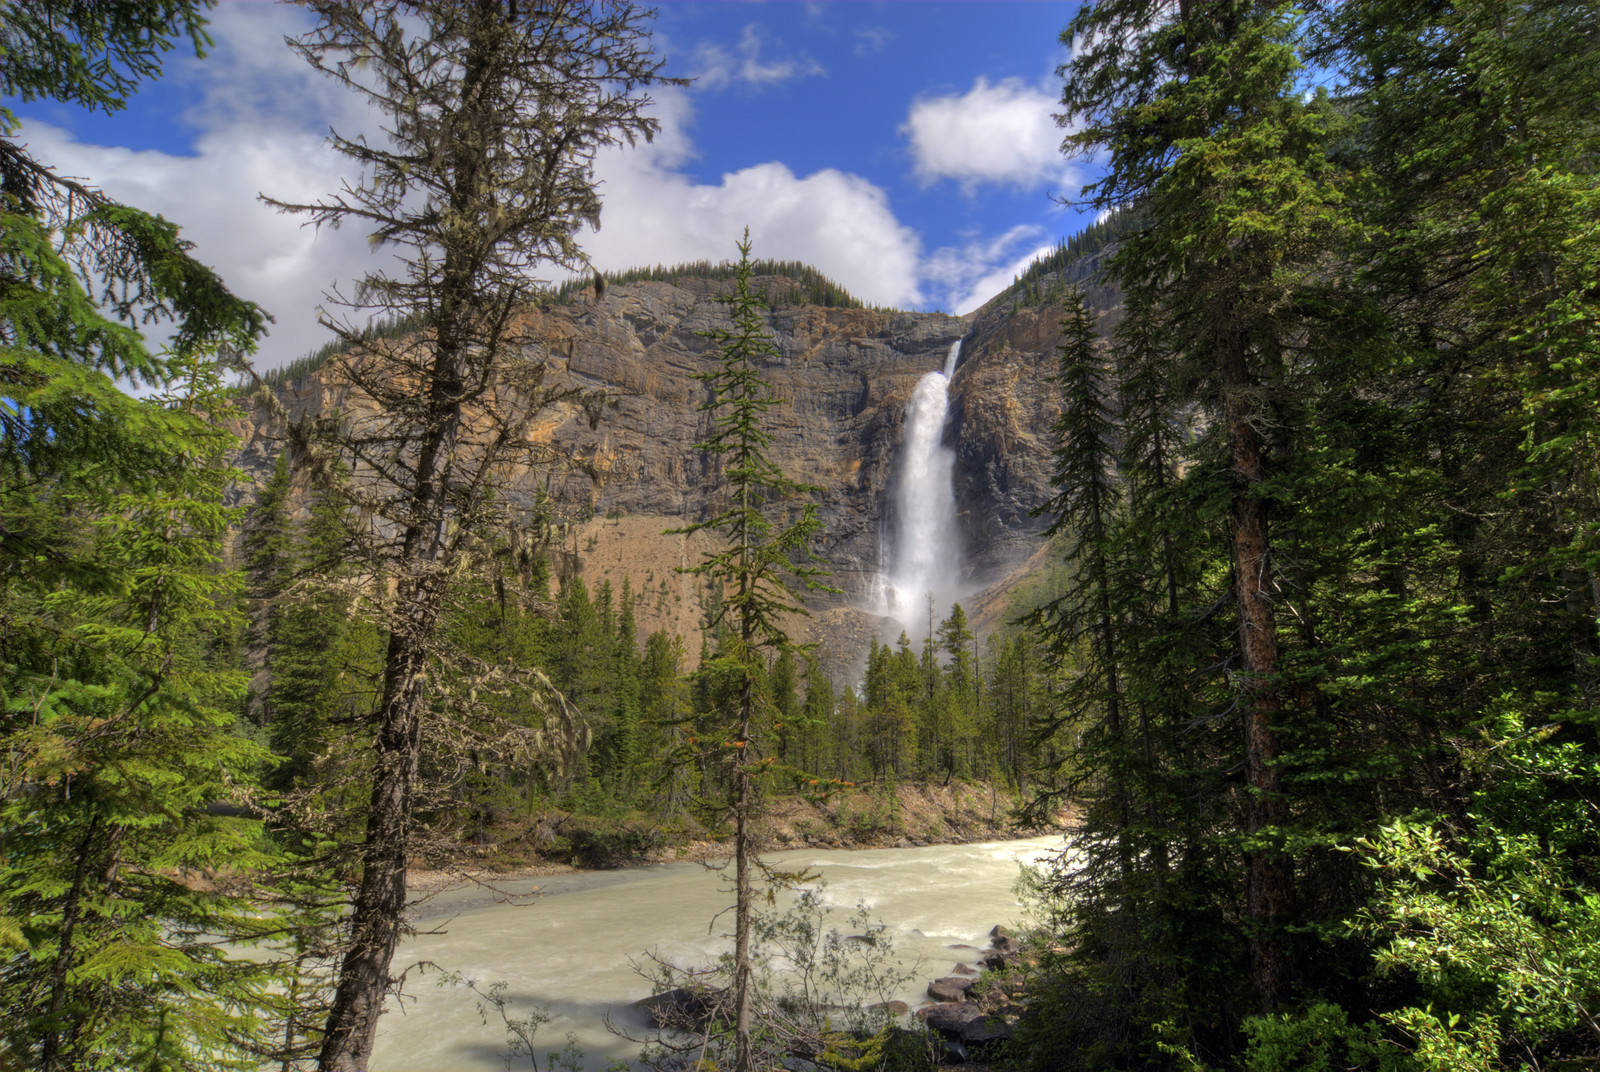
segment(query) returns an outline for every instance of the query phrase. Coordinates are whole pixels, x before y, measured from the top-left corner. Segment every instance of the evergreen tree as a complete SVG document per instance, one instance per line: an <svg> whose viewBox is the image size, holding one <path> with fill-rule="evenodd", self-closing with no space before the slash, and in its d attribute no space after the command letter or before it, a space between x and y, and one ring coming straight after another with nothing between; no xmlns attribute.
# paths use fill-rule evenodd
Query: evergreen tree
<svg viewBox="0 0 1600 1072"><path fill-rule="evenodd" d="M1110 171L1095 187L1098 205L1137 208L1150 225L1129 238L1113 258L1113 270L1133 301L1164 316L1168 346L1194 364L1227 435L1225 460L1230 481L1227 553L1238 625L1236 684L1248 787L1243 818L1248 850L1251 977L1259 1007L1267 1011L1288 1000L1292 974L1285 928L1295 915L1294 863L1285 848L1290 807L1283 783L1285 704L1279 685L1280 661L1270 517L1276 492L1272 473L1287 463L1272 454L1288 442L1268 432L1282 425L1288 398L1282 394L1290 340L1302 329L1285 294L1292 293L1338 222L1339 186L1327 153L1327 111L1304 98L1297 84L1296 20L1288 4L1239 0L1180 7L1175 18L1160 20L1149 0L1106 0L1082 11L1068 32L1079 44L1067 68L1063 121L1079 124L1066 140L1075 151L1109 150Z"/></svg>
<svg viewBox="0 0 1600 1072"><path fill-rule="evenodd" d="M968 626L964 610L959 603L954 603L949 616L938 626L937 639L941 649L950 659L944 675L945 686L939 695L944 704L947 747L946 777L957 774L973 775L978 773L975 756L978 734L977 689L980 678L971 646L976 636Z"/></svg>
<svg viewBox="0 0 1600 1072"><path fill-rule="evenodd" d="M807 656L802 731L797 737L799 745L793 766L797 788L804 780L801 771L819 772L828 769L828 746L834 735L832 729L835 712L834 686L816 658Z"/></svg>
<svg viewBox="0 0 1600 1072"><path fill-rule="evenodd" d="M1314 1066L1321 1045L1348 1046L1349 1065L1383 1066L1370 1041L1383 1031L1425 1067L1501 1067L1513 1050L1542 1061L1553 1045L1549 1026L1527 1029L1493 1058L1450 1018L1476 1016L1473 1039L1511 1039L1510 1012L1486 1013L1483 957L1442 940L1474 903L1513 905L1396 817L1434 816L1485 854L1516 842L1499 820L1477 837L1488 796L1521 780L1503 764L1468 761L1481 728L1536 717L1559 726L1545 783L1581 796L1569 750L1594 636L1581 512L1566 492L1581 484L1587 415L1560 407L1587 392L1584 293L1572 283L1593 249L1576 214L1592 193L1594 121L1594 14L1583 4L1314 5L1308 20L1268 2L1162 5L1108 0L1081 13L1064 104L1080 126L1068 145L1109 147L1113 166L1100 196L1139 212L1112 262L1125 302L1111 351L1121 411L1108 437L1065 460L1083 466L1115 444L1117 512L1099 544L1095 583L1116 629L1119 731L1114 742L1090 733L1072 763L1100 803L1086 814L1087 867L1047 878L1057 921L1075 943L1037 1059L1066 1066L1212 1058L1255 1070ZM1434 867L1445 896L1384 879L1385 913L1430 906L1437 930L1391 914L1384 933L1410 938L1379 956L1424 974L1375 980L1363 909L1376 888L1352 844L1387 868ZM1315 42L1318 64L1346 79L1334 104L1294 84L1295 44ZM1532 900L1548 875L1517 861L1514 847L1502 872ZM1091 632L1064 654L1069 672L1097 657ZM1535 970L1522 1000L1537 1008L1547 977ZM1242 1019L1251 1003L1285 1010L1273 1019ZM1095 874L1124 874L1116 901ZM1488 927L1485 948L1525 923ZM1237 985L1248 954L1252 995Z"/></svg>
<svg viewBox="0 0 1600 1072"><path fill-rule="evenodd" d="M684 723L689 717L689 690L684 679L686 653L682 638L657 630L647 637L640 669L640 705L642 729L647 743L645 747L646 761L654 774L654 788L664 815L673 815L686 806L699 787L692 777L692 768L675 761L683 752Z"/></svg>
<svg viewBox="0 0 1600 1072"><path fill-rule="evenodd" d="M810 497L817 489L788 479L766 455L771 436L762 429L764 412L779 403L758 364L777 355L763 315L763 303L750 287L749 231L738 244L740 255L732 295L725 299L732 326L708 333L719 346L719 364L699 377L710 396L701 408L710 415L711 432L698 447L720 460L728 504L709 520L680 531L716 530L725 546L689 571L709 579L722 596L713 628L726 627L726 641L699 674L722 681L719 734L729 768L730 807L735 825L735 938L733 955L734 1059L737 1072L749 1072L754 1063L750 946L754 894L752 886L753 832L750 825L758 804L756 776L765 764L771 717L763 708L759 681L765 655L793 647L783 620L806 612L797 589L821 589L823 570L806 562L822 526ZM790 515L780 528L766 514L781 509Z"/></svg>
<svg viewBox="0 0 1600 1072"><path fill-rule="evenodd" d="M801 728L801 701L798 689L798 670L794 652L787 648L779 652L768 679L777 745L777 754L786 765L793 765L796 758L796 737Z"/></svg>
<svg viewBox="0 0 1600 1072"><path fill-rule="evenodd" d="M273 773L273 784L282 789L304 784L311 775L313 760L325 750L331 727L340 723L361 725L376 699L370 684L376 670L381 641L373 628L356 610L357 603L372 596L359 590L360 580L351 576L343 554L347 531L341 500L321 489L313 490L308 520L285 563L274 592L264 587L262 597L270 599L265 613L267 682L262 701L261 717L275 753L286 760ZM318 775L321 782L332 783L342 780L331 768Z"/></svg>
<svg viewBox="0 0 1600 1072"><path fill-rule="evenodd" d="M642 766L641 689L641 664L630 579L625 576L620 595L621 607L613 650L613 722L615 739L612 784L618 799L631 799Z"/></svg>
<svg viewBox="0 0 1600 1072"><path fill-rule="evenodd" d="M253 821L211 815L207 807L247 789L266 757L231 726L245 686L241 673L214 669L216 639L234 632L239 575L222 568L219 548L235 513L224 506L232 438L218 426L227 409L221 353L252 347L267 318L191 257L175 226L58 175L18 140L16 117L0 107L0 511L0 738L8 759L0 793L0 1061L50 1071L102 1067L110 1055L143 1066L246 1064L251 1035L270 1015L275 965L238 960L217 937L248 944L264 928L238 897L188 888L184 869L257 867L264 857ZM6 8L0 88L11 99L59 99L114 114L177 43L205 44L201 3L87 5L65 20L51 3L22 2ZM151 354L136 328L146 322L174 332L169 350ZM118 379L148 387L142 398L122 391Z"/></svg>
<svg viewBox="0 0 1600 1072"><path fill-rule="evenodd" d="M645 90L659 79L643 12L624 6L557 3L533 7L473 0L425 4L386 0L356 6L334 0L307 0L319 24L291 44L304 59L386 116L387 143L333 134L333 148L362 164L365 181L319 203L274 205L325 225L357 220L406 254L402 273L372 272L361 279L352 300L357 321L378 314L427 326L426 332L389 339L371 337L349 323L333 325L353 347L328 368L371 406L350 406L339 420L290 427L316 472L341 455L354 459L348 485L353 502L379 522L363 530L362 566L393 587L381 623L387 639L381 701L373 717L372 791L349 934L319 1065L342 1070L366 1068L402 923L420 754L425 726L458 711L465 723L479 725L473 689L445 692L440 686L490 671L440 647L455 568L496 530L510 504L494 495L494 477L509 460L530 454L529 424L554 400L573 397L546 384L538 341L514 314L530 296L530 271L541 264L582 265L576 236L601 210L591 168L598 149L654 134ZM551 697L551 733L526 732L529 746L555 744L564 711ZM542 689L535 674L521 683L530 694Z"/></svg>
<svg viewBox="0 0 1600 1072"><path fill-rule="evenodd" d="M1042 733L1049 735L1068 723L1087 730L1087 745L1105 782L1096 795L1110 814L1089 824L1096 836L1108 838L1126 911L1134 854L1131 842L1132 796L1125 754L1127 739L1124 723L1122 615L1113 609L1113 535L1123 507L1115 479L1114 430L1106 395L1106 370L1094 347L1094 333L1080 293L1069 291L1054 382L1062 393L1062 410L1053 427L1055 439L1053 481L1058 493L1039 510L1052 518L1048 534L1067 536L1066 557L1072 572L1068 593L1046 605L1036 617L1056 665L1071 668L1070 684Z"/></svg>

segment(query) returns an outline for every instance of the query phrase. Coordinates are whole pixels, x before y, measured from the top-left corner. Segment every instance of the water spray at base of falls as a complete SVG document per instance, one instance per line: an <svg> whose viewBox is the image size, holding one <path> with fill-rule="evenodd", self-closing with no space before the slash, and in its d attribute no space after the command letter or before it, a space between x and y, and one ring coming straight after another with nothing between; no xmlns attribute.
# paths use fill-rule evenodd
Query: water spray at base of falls
<svg viewBox="0 0 1600 1072"><path fill-rule="evenodd" d="M895 483L892 540L888 541L888 568L882 580L883 613L895 619L911 636L920 636L927 627L930 596L939 616L947 615L950 603L958 599L962 551L953 486L955 453L941 443L948 414L949 387L962 347L959 339L950 348L943 370L928 373L916 385L907 408L899 469Z"/></svg>

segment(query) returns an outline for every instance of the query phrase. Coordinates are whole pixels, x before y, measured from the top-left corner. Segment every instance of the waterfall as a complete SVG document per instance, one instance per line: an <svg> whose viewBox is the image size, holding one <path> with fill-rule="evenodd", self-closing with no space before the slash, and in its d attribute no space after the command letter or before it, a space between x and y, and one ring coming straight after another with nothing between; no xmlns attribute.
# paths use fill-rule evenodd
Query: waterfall
<svg viewBox="0 0 1600 1072"><path fill-rule="evenodd" d="M928 600L931 595L942 617L957 594L961 551L953 487L954 452L941 444L947 416L949 386L959 355L961 341L952 343L943 370L930 372L917 383L907 408L900 465L894 492L894 526L888 573L883 583L884 611L916 638L926 631Z"/></svg>

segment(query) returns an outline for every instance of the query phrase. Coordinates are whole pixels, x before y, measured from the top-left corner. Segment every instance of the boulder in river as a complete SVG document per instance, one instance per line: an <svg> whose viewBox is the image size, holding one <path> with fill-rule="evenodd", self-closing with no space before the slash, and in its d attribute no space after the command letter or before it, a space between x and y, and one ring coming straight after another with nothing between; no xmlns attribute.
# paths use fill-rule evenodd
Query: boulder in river
<svg viewBox="0 0 1600 1072"><path fill-rule="evenodd" d="M950 976L937 979L930 983L927 988L928 997L940 1002L965 1002L975 981L969 977Z"/></svg>
<svg viewBox="0 0 1600 1072"><path fill-rule="evenodd" d="M969 1046L998 1042L1012 1037L1011 1027L1002 1019L987 1013L972 1003L960 1002L929 1005L918 1010L916 1016L940 1034Z"/></svg>
<svg viewBox="0 0 1600 1072"><path fill-rule="evenodd" d="M977 1005L965 1002L949 1002L923 1006L916 1011L916 1017L926 1023L930 1028L959 1037L965 1025L975 1020L982 1019L985 1015L984 1011Z"/></svg>
<svg viewBox="0 0 1600 1072"><path fill-rule="evenodd" d="M657 1028L691 1029L702 1026L715 1017L728 1015L732 1009L732 997L727 989L711 989L679 987L633 1002L634 1007L643 1010Z"/></svg>

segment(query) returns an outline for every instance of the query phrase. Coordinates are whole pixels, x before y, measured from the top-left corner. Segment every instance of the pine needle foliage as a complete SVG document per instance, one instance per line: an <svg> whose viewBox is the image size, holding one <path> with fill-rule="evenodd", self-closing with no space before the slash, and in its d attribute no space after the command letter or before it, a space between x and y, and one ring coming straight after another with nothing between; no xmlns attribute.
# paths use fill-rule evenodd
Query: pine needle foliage
<svg viewBox="0 0 1600 1072"><path fill-rule="evenodd" d="M760 294L770 309L807 305L845 309L882 308L868 305L849 293L844 287L805 262L757 260L750 265L751 287ZM679 286L683 280L725 282L735 280L738 267L725 262L702 260L670 266L642 267L603 273L607 285L620 285L635 282L668 282ZM553 292L555 301L562 304L572 304L594 285L591 280L581 277L562 282Z"/></svg>
<svg viewBox="0 0 1600 1072"><path fill-rule="evenodd" d="M696 377L706 386L708 398L700 407L711 421L708 437L696 446L720 462L727 504L706 520L675 532L715 531L724 545L686 572L709 579L721 597L709 628L723 638L715 657L700 673L721 699L719 757L731 767L729 808L734 820L735 941L733 954L734 1026L734 1067L741 1072L754 1068L751 942L755 903L752 879L754 833L751 824L758 805L757 776L777 758L768 754L771 725L770 696L761 687L767 657L793 648L784 619L806 614L802 592L824 589L825 570L812 562L813 544L823 528L812 497L821 489L789 478L766 454L772 438L762 427L764 413L780 402L763 376L761 362L776 359L777 352L760 297L753 291L748 229L739 243L733 293L726 300L731 325L706 334L719 345L718 366ZM779 510L789 515L784 523L775 523L768 515Z"/></svg>

